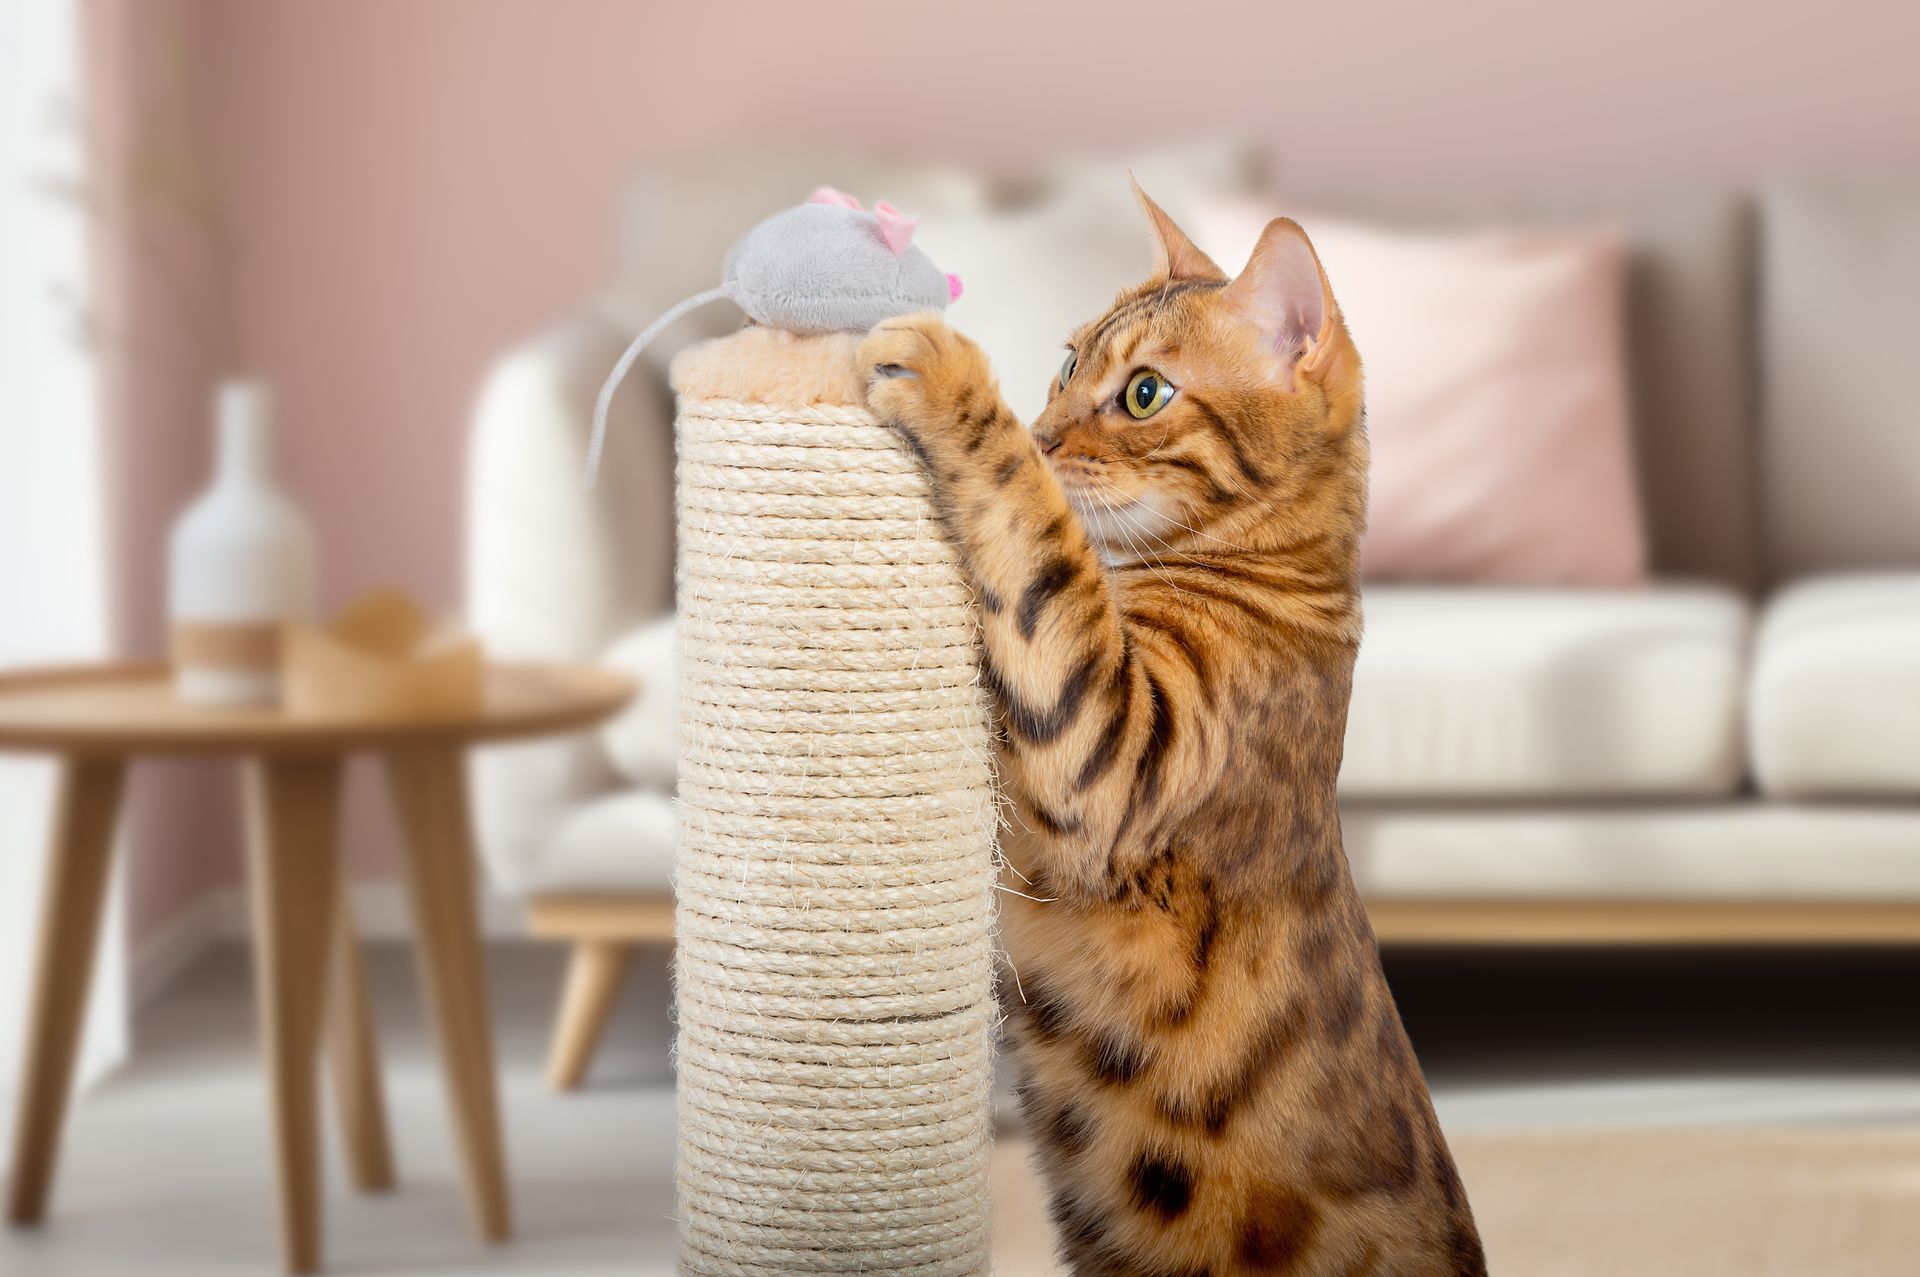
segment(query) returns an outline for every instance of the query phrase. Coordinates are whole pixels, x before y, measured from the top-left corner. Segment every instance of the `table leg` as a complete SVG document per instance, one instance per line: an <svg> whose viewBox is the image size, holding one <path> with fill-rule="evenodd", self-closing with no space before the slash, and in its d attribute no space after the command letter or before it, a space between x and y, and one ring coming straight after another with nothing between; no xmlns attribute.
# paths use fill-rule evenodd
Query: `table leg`
<svg viewBox="0 0 1920 1277"><path fill-rule="evenodd" d="M8 1221L17 1226L37 1223L44 1217L83 1026L125 772L123 759L66 759L61 766L55 821L46 872L33 997L19 1091L8 1208Z"/></svg>
<svg viewBox="0 0 1920 1277"><path fill-rule="evenodd" d="M390 751L385 760L390 792L403 829L408 886L422 976L440 1044L444 1076L461 1151L469 1205L478 1235L490 1242L504 1241L510 1234L510 1213L483 952L478 929L465 757L457 748L421 746Z"/></svg>
<svg viewBox="0 0 1920 1277"><path fill-rule="evenodd" d="M392 1190L396 1180L379 1059L378 1043L358 937L347 888L347 874L341 873L331 951L326 1035L332 1073L334 1097L351 1179L360 1191L372 1193Z"/></svg>
<svg viewBox="0 0 1920 1277"><path fill-rule="evenodd" d="M341 763L336 757L263 758L247 763L250 879L258 1010L269 1073L278 1166L283 1262L288 1273L310 1273L319 1268L321 1247L321 1165L318 1132L317 1076L338 885L337 848Z"/></svg>

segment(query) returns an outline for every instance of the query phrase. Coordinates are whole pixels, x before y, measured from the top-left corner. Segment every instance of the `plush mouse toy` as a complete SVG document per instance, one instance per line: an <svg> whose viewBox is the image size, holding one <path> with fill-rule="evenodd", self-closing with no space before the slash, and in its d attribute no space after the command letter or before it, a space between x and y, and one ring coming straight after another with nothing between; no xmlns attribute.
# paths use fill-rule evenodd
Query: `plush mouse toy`
<svg viewBox="0 0 1920 1277"><path fill-rule="evenodd" d="M892 316L942 309L962 294L960 276L941 272L911 240L918 221L881 200L870 213L854 197L829 187L821 187L803 204L771 216L752 229L728 252L720 285L677 303L642 331L619 360L599 395L587 463L587 483L592 484L604 443L605 424L613 394L643 349L668 325L695 308L723 298L732 300L756 323L801 334L864 331Z"/></svg>

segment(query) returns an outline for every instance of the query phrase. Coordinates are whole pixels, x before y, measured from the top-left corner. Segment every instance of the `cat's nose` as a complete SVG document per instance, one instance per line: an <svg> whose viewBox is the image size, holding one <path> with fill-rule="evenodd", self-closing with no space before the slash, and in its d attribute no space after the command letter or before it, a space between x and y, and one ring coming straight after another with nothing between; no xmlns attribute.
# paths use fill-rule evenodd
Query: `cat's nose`
<svg viewBox="0 0 1920 1277"><path fill-rule="evenodd" d="M1033 432L1033 438L1043 453L1050 455L1061 446L1060 437L1049 431L1037 430Z"/></svg>

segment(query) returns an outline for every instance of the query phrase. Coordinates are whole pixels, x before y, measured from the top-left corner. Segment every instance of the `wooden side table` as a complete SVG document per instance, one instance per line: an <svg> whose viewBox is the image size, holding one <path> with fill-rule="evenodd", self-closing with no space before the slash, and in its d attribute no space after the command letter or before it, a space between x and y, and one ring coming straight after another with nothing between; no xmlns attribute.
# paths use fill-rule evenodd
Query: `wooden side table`
<svg viewBox="0 0 1920 1277"><path fill-rule="evenodd" d="M465 751L471 744L561 733L587 727L615 713L633 694L631 682L613 672L581 667L501 666L489 668L483 708L459 719L411 721L291 716L274 711L200 708L177 702L162 667L91 666L0 674L0 749L55 754L61 768L12 1161L8 1216L13 1225L37 1224L45 1214L89 986L123 783L129 761L148 755L235 755L244 767L258 1003L276 1141L283 1259L288 1272L315 1272L322 1256L317 1084L321 1041L327 1041L351 1178L364 1191L390 1187L394 1178L376 1046L360 958L336 854L342 769L346 755L364 750L380 756L404 838L406 875L423 980L436 1031L475 1231L486 1241L503 1241L510 1233L510 1211L473 872Z"/></svg>

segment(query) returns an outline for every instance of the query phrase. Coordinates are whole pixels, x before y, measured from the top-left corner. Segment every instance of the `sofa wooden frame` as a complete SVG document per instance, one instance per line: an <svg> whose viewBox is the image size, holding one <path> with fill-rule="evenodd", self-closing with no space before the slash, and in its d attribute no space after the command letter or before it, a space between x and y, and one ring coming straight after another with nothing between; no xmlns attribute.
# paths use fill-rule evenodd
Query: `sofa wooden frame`
<svg viewBox="0 0 1920 1277"><path fill-rule="evenodd" d="M1370 900L1369 911L1381 945L1573 946L1902 945L1920 943L1920 910L1908 904L1838 901L1807 902L1761 901L1462 899ZM672 943L674 904L668 895L579 895L535 898L529 905L529 928L536 937L567 943L573 952L552 1040L548 1071L550 1085L563 1091L577 1088L588 1070L634 950L641 945Z"/></svg>

